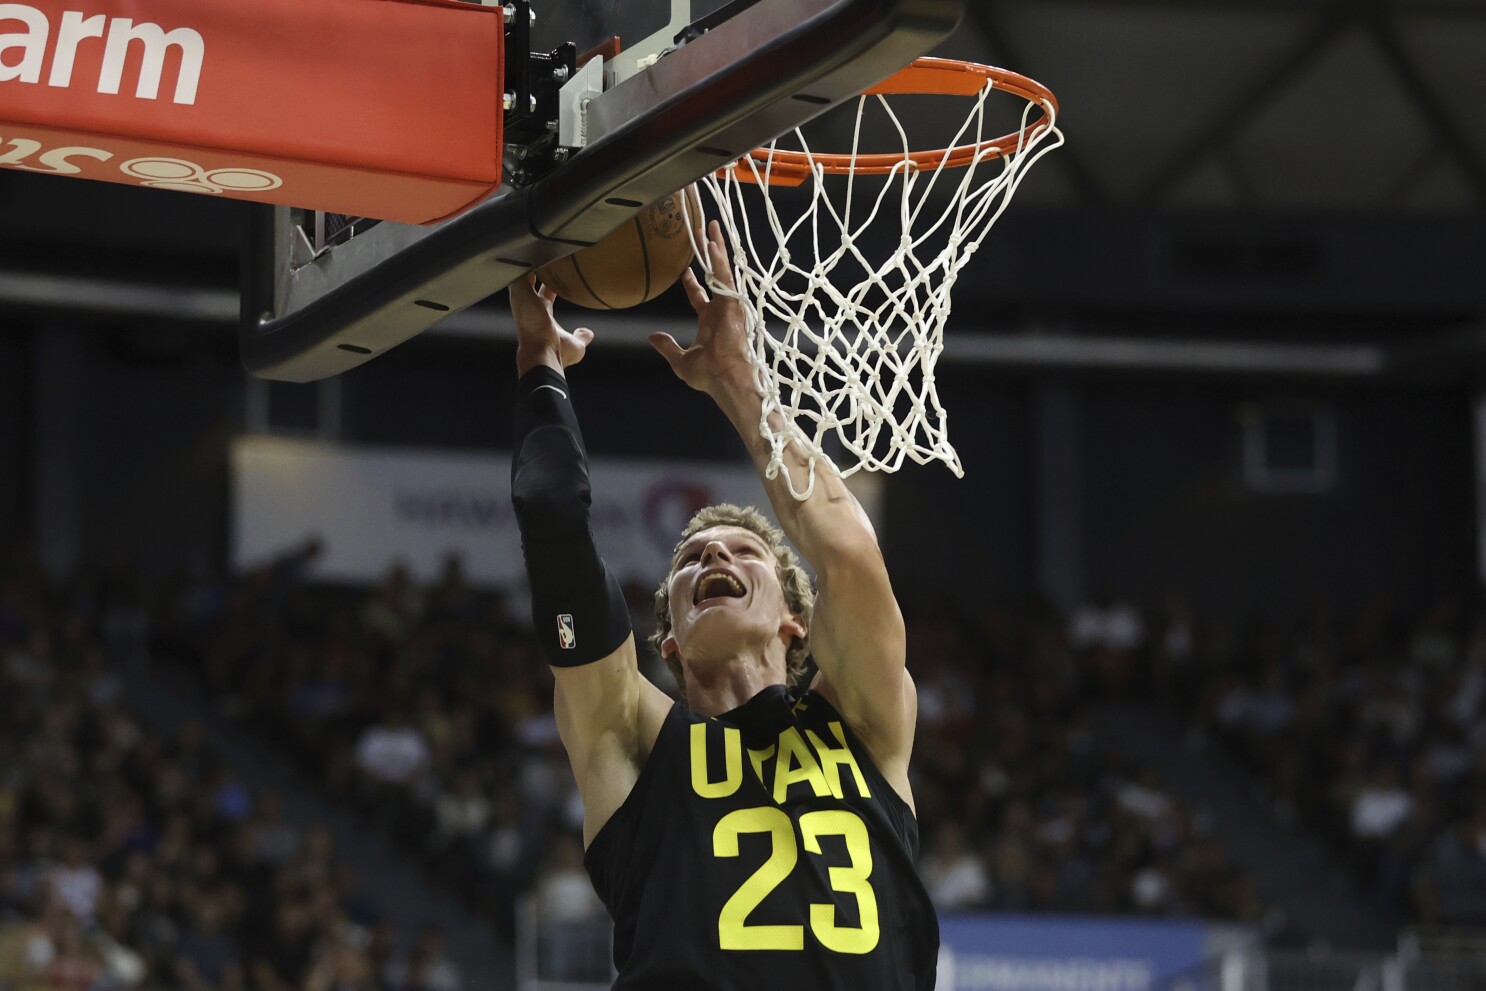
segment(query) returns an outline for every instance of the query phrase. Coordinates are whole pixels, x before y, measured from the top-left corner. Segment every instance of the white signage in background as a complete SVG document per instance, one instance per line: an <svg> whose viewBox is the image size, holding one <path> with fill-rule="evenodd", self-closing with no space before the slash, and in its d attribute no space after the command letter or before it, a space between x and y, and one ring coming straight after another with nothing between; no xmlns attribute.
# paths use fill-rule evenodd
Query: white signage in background
<svg viewBox="0 0 1486 991"><path fill-rule="evenodd" d="M250 436L237 439L233 446L233 566L239 570L264 563L317 535L325 544L314 577L363 584L383 579L394 562L403 561L418 579L427 581L439 574L449 553L459 553L469 580L480 584L520 587L525 580L519 537L510 500L509 456L432 453L403 449L352 446L277 437ZM597 544L612 572L621 579L657 583L669 568L671 552L683 526L697 508L720 502L756 505L772 517L762 485L751 466L592 457L590 463L593 494L592 522Z"/></svg>

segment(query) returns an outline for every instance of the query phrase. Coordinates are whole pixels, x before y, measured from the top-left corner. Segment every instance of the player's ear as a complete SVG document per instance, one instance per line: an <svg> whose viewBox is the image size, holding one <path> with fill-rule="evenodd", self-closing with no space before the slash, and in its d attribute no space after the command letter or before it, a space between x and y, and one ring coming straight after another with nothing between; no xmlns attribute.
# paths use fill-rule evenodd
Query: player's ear
<svg viewBox="0 0 1486 991"><path fill-rule="evenodd" d="M808 636L808 626L799 616L792 612L786 610L780 628L780 633L787 641L792 642L795 638L802 639Z"/></svg>
<svg viewBox="0 0 1486 991"><path fill-rule="evenodd" d="M668 659L679 653L679 647L674 634L668 634L662 640L660 644L660 653L663 660Z"/></svg>

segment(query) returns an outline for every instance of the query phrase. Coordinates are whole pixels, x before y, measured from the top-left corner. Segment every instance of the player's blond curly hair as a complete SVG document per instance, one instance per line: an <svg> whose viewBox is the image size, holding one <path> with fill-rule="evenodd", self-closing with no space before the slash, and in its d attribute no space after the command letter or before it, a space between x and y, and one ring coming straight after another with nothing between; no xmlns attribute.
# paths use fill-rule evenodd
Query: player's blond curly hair
<svg viewBox="0 0 1486 991"><path fill-rule="evenodd" d="M778 578L784 595L786 606L809 629L815 596L810 578L794 552L784 541L784 534L755 508L726 504L719 504L702 509L693 516L684 529L675 550L696 533L717 526L732 526L744 529L759 537L773 553ZM660 583L654 598L656 628L648 642L665 660L675 679L682 699L686 700L686 686L684 672L677 656L663 657L660 644L671 632L669 573ZM786 659L786 678L789 688L795 688L805 674L809 649L808 636L795 638L788 649Z"/></svg>

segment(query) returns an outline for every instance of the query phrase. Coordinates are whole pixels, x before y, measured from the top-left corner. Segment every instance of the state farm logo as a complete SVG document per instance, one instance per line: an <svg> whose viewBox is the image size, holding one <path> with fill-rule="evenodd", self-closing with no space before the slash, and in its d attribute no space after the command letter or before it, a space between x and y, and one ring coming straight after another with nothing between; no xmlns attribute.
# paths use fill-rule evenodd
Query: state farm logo
<svg viewBox="0 0 1486 991"><path fill-rule="evenodd" d="M196 164L185 160L170 158L140 158L124 162L119 167L121 172L141 181L142 186L174 191L216 194L227 192L263 192L279 188L284 183L280 177L268 172L245 168L222 168L207 170Z"/></svg>
<svg viewBox="0 0 1486 991"><path fill-rule="evenodd" d="M130 159L117 165L117 172L149 188L214 195L225 193L264 193L281 187L284 179L270 172L244 167L220 167L209 169L189 160L169 157L150 156ZM95 162L110 162L116 157L114 153L99 148L80 146L45 148L40 142L25 138L12 138L7 142L0 136L0 165L32 172L62 175L81 175L87 172L85 178L118 180L116 176L99 174L97 167L85 168Z"/></svg>
<svg viewBox="0 0 1486 991"><path fill-rule="evenodd" d="M171 98L175 104L195 104L205 56L205 42L200 33L186 26L167 31L156 24L71 11L61 12L50 62L46 62L53 25L45 11L20 3L0 3L0 82L40 83L45 75L47 86L70 89L80 48L103 46L95 92L118 95L131 55L138 55L135 98L156 101L170 54L176 53L176 84ZM19 22L24 29L16 33L9 22Z"/></svg>

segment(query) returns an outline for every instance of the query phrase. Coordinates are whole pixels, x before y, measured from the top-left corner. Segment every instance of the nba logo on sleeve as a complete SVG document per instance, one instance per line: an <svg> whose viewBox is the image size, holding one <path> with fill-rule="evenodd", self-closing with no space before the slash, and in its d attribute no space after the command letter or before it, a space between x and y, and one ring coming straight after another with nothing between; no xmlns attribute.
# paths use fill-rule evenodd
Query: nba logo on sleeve
<svg viewBox="0 0 1486 991"><path fill-rule="evenodd" d="M557 619L559 645L561 649L570 650L575 648L576 642L573 618L571 614L558 614Z"/></svg>

